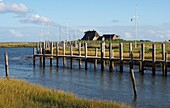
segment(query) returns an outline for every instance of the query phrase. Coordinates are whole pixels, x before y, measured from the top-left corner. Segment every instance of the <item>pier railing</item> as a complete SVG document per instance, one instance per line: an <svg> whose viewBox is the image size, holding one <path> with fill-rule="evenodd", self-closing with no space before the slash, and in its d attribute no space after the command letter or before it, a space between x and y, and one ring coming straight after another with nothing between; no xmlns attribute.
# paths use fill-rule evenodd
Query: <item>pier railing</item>
<svg viewBox="0 0 170 108"><path fill-rule="evenodd" d="M50 65L51 67L53 63L52 63L55 58L56 60L56 65L58 68L59 64L59 58L63 58L63 67L67 66L66 65L66 59L70 59L70 68L74 67L73 66L73 59L77 59L79 63L79 68L83 67L82 66L82 59L85 63L85 68L87 71L88 67L88 61L94 61L94 70L95 68L96 70L98 61L100 61L101 67L102 72L105 68L106 61L109 62L109 69L111 72L114 68L114 66L115 62L120 64L120 72L123 72L123 67L124 63L129 63L130 70L131 69L133 69L133 65L135 64L139 65L139 70L143 75L144 73L145 68L149 63L151 68L152 66L152 74L155 75L156 69L156 64L160 64L161 68L162 66L162 71L163 75L167 76L167 69L169 61L168 60L168 54L165 49L165 45L163 42L161 45L161 59L157 59L157 53L156 44L152 43L152 48L150 48L150 58L146 58L146 54L148 54L145 50L145 44L143 43L141 44L139 48L140 48L139 52L134 53L132 45L132 43L129 43L128 47L129 47L128 52L125 53L124 48L124 44L120 42L117 51L114 51L114 43L109 43L106 47L106 43L104 41L100 43L100 47L96 47L91 50L90 47L88 51L88 45L85 41L85 43L80 43L80 42L73 45L74 44L63 42L51 42L47 43L43 42L39 42L37 45L37 48L34 48L33 63L35 67L36 58L39 57L39 65L45 67L46 58L50 58ZM126 57L124 56L126 53Z"/></svg>

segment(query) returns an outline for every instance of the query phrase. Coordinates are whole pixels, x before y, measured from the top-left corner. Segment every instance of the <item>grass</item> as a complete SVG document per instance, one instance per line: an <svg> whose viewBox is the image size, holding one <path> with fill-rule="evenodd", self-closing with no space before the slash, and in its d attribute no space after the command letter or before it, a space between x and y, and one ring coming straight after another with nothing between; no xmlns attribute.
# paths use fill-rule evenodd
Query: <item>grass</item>
<svg viewBox="0 0 170 108"><path fill-rule="evenodd" d="M66 93L62 91L56 91L42 87L42 86L31 84L27 82L19 80L13 79L8 80L6 79L2 79L1 77L0 82L0 108L43 108L129 108L131 107L124 104L115 103L110 101L92 100L90 100L79 98L75 95L71 93Z"/></svg>
<svg viewBox="0 0 170 108"><path fill-rule="evenodd" d="M12 48L25 47L35 47L36 46L36 42L0 42L0 47L3 48Z"/></svg>

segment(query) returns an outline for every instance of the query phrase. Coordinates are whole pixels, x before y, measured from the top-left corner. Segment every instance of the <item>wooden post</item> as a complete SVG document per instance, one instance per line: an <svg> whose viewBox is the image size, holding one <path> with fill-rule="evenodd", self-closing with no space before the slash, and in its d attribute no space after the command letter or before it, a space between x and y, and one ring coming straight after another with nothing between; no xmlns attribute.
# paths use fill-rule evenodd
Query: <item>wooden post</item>
<svg viewBox="0 0 170 108"><path fill-rule="evenodd" d="M140 64L139 68L141 69L139 69L142 75L143 73L144 75L144 67L145 53L145 44L141 44L140 58L141 62L140 60Z"/></svg>
<svg viewBox="0 0 170 108"><path fill-rule="evenodd" d="M81 55L81 42L79 42L78 45L78 51L80 57Z"/></svg>
<svg viewBox="0 0 170 108"><path fill-rule="evenodd" d="M42 60L42 44L40 43L39 53L40 55L40 65L41 67L43 63Z"/></svg>
<svg viewBox="0 0 170 108"><path fill-rule="evenodd" d="M120 59L120 72L123 72L123 44L121 42L119 46Z"/></svg>
<svg viewBox="0 0 170 108"><path fill-rule="evenodd" d="M129 43L129 58L131 58L131 53L133 49L132 48L132 43Z"/></svg>
<svg viewBox="0 0 170 108"><path fill-rule="evenodd" d="M97 59L95 59L94 64L94 68L96 71L97 67ZM95 48L95 55L97 58L98 52L98 48Z"/></svg>
<svg viewBox="0 0 170 108"><path fill-rule="evenodd" d="M131 52L130 55L131 53L130 60L130 70L133 69L133 52L131 50Z"/></svg>
<svg viewBox="0 0 170 108"><path fill-rule="evenodd" d="M63 67L67 66L66 65L66 59L67 58L63 57ZM65 42L63 42L63 56L65 56Z"/></svg>
<svg viewBox="0 0 170 108"><path fill-rule="evenodd" d="M43 49L43 67L45 67L45 42L43 42L42 47L43 45L42 51Z"/></svg>
<svg viewBox="0 0 170 108"><path fill-rule="evenodd" d="M156 45L154 44L152 44L152 74L155 75L156 67Z"/></svg>
<svg viewBox="0 0 170 108"><path fill-rule="evenodd" d="M33 48L33 65L35 68L35 63L36 55L35 57L36 53L36 48Z"/></svg>
<svg viewBox="0 0 170 108"><path fill-rule="evenodd" d="M136 99L137 95L136 82L133 69L131 69L131 77L133 86L134 96Z"/></svg>
<svg viewBox="0 0 170 108"><path fill-rule="evenodd" d="M109 57L110 63L109 70L112 71L113 71L114 66L112 61L113 53L112 47L112 43L109 43Z"/></svg>
<svg viewBox="0 0 170 108"><path fill-rule="evenodd" d="M72 59L73 53L73 47L71 43L70 48L70 57L71 55L70 62L70 67L72 70L73 60L72 62L73 57Z"/></svg>
<svg viewBox="0 0 170 108"><path fill-rule="evenodd" d="M81 42L78 43L78 48L79 56L81 56ZM79 69L81 69L82 64L81 59L80 57L79 62Z"/></svg>
<svg viewBox="0 0 170 108"><path fill-rule="evenodd" d="M101 70L104 71L105 65L104 56L105 58L105 42L102 42L101 45L100 49L101 47Z"/></svg>
<svg viewBox="0 0 170 108"><path fill-rule="evenodd" d="M51 52L50 61L50 66L52 66L53 53L53 42L51 42L50 45L50 54Z"/></svg>
<svg viewBox="0 0 170 108"><path fill-rule="evenodd" d="M85 43L84 45L85 49L84 47L85 51L85 70L87 70L87 43Z"/></svg>
<svg viewBox="0 0 170 108"><path fill-rule="evenodd" d="M166 44L162 43L162 60L165 61L165 45ZM165 62L163 63L162 64L162 70L164 76L165 74L165 64L167 62Z"/></svg>
<svg viewBox="0 0 170 108"><path fill-rule="evenodd" d="M56 65L58 68L59 64L59 58L58 60L59 52L59 43L57 41L56 46Z"/></svg>
<svg viewBox="0 0 170 108"><path fill-rule="evenodd" d="M4 53L5 61L5 66L6 78L9 79L9 75L8 62L8 54L6 53Z"/></svg>
<svg viewBox="0 0 170 108"><path fill-rule="evenodd" d="M167 76L167 65L168 57L168 53L165 53L165 76Z"/></svg>
<svg viewBox="0 0 170 108"><path fill-rule="evenodd" d="M133 69L133 56L132 43L129 43L129 51L130 63L130 70Z"/></svg>

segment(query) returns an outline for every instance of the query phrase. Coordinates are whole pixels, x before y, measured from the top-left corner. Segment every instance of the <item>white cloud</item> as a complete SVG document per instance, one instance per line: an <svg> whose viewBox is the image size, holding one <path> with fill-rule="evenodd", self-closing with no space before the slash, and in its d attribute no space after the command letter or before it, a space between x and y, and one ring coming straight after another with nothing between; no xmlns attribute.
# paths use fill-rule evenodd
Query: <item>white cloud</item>
<svg viewBox="0 0 170 108"><path fill-rule="evenodd" d="M41 16L37 14L33 14L35 15L32 15L24 19L21 19L20 22L25 23L30 23L37 24L42 25L40 24L46 25L50 25L54 22L52 20L44 16Z"/></svg>
<svg viewBox="0 0 170 108"><path fill-rule="evenodd" d="M0 14L7 13L14 13L18 16L14 18L19 18L19 21L23 23L27 23L36 24L41 25L39 24L49 25L53 24L53 21L50 19L44 16L41 16L37 14L35 14L32 12L30 10L25 4L19 3L13 3L11 4L5 3L1 0L0 1Z"/></svg>
<svg viewBox="0 0 170 108"><path fill-rule="evenodd" d="M1 0L0 3L0 13L12 13L21 14L25 14L29 12L29 8L25 5L21 3L17 4L18 3L7 4L2 2L4 1Z"/></svg>
<svg viewBox="0 0 170 108"><path fill-rule="evenodd" d="M12 36L17 37L22 37L24 35L20 33L13 29L10 29L9 32Z"/></svg>

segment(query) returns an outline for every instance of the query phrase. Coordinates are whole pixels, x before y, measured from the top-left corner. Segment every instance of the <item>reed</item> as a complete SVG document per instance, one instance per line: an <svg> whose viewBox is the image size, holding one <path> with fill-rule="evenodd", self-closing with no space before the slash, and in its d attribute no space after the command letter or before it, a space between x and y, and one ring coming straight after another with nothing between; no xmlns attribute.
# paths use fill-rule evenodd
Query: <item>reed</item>
<svg viewBox="0 0 170 108"><path fill-rule="evenodd" d="M16 108L129 108L131 107L124 104L108 101L94 100L90 100L79 98L75 95L71 93L66 93L62 91L57 91L45 88L41 86L32 84L29 83L24 81L13 79L8 80L6 79L2 79L1 77L0 82L0 107L3 108L11 108L9 107Z"/></svg>

